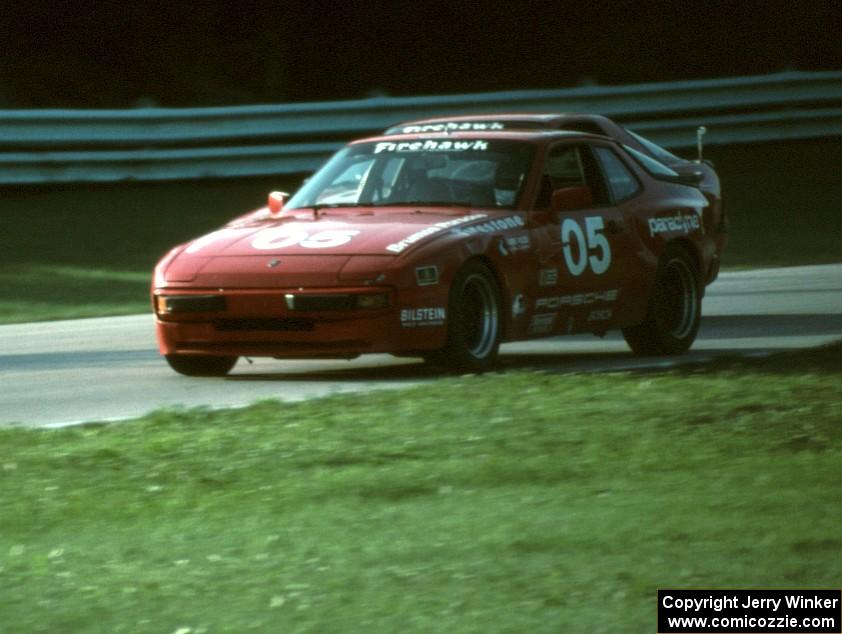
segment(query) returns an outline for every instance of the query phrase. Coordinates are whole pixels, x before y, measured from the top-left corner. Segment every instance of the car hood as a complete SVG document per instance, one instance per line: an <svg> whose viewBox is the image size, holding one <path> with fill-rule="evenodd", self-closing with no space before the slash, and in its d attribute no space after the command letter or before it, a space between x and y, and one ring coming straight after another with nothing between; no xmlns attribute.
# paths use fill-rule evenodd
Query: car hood
<svg viewBox="0 0 842 634"><path fill-rule="evenodd" d="M467 232L503 230L523 226L523 219L514 213L468 211L460 213L444 210L385 211L379 210L349 215L322 216L317 218L285 217L253 223L232 224L188 243L166 268L164 278L167 283L186 283L206 287L251 286L255 287L328 285L357 278L364 279L368 269L384 268L397 257L420 245L457 230Z"/></svg>
<svg viewBox="0 0 842 634"><path fill-rule="evenodd" d="M481 213L453 214L435 211L412 210L413 212L365 212L350 216L344 215L326 216L310 219L291 217L251 224L229 225L189 243L181 256L222 257L266 255L377 255L399 254L408 248L448 229L467 226L487 219L489 214Z"/></svg>

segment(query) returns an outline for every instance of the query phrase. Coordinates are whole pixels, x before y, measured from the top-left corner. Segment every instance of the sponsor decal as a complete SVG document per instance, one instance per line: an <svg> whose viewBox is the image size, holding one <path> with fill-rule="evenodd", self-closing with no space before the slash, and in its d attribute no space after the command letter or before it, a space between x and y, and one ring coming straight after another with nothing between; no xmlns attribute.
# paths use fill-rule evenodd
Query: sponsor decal
<svg viewBox="0 0 842 634"><path fill-rule="evenodd" d="M528 233L523 233L506 237L505 240L506 246L509 253L513 253L521 251L526 251L530 249L531 245L530 237Z"/></svg>
<svg viewBox="0 0 842 634"><path fill-rule="evenodd" d="M499 253L505 257L517 252L530 250L531 242L528 233L522 233L522 234L507 236L501 238L497 244Z"/></svg>
<svg viewBox="0 0 842 634"><path fill-rule="evenodd" d="M501 219L493 219L483 223L473 226L460 228L459 232L467 235L471 235L479 233L491 233L495 232L521 228L525 225L524 219L520 216L509 216Z"/></svg>
<svg viewBox="0 0 842 634"><path fill-rule="evenodd" d="M353 237L361 232L357 230L327 230L310 234L308 231L286 227L277 227L260 231L252 241L251 246L256 249L261 250L279 249L295 245L312 249L332 248L343 245L351 241Z"/></svg>
<svg viewBox="0 0 842 634"><path fill-rule="evenodd" d="M297 246L309 249L325 249L334 248L346 244L359 234L360 230L342 229L317 231L312 233L304 229L286 226L265 229L256 234L251 243L252 248L259 250L266 250L281 249L293 246ZM195 241L186 249L187 253L196 253L218 240L226 238L233 241L241 235L251 233L251 228L225 228L202 237Z"/></svg>
<svg viewBox="0 0 842 634"><path fill-rule="evenodd" d="M437 266L432 265L430 266L417 267L415 270L416 279L418 286L425 286L436 285L439 280L438 270Z"/></svg>
<svg viewBox="0 0 842 634"><path fill-rule="evenodd" d="M487 217L487 214L474 214L436 223L414 233L400 241L387 246L386 250L393 253L400 253L413 244L429 236L440 232L446 229Z"/></svg>
<svg viewBox="0 0 842 634"><path fill-rule="evenodd" d="M374 154L386 152L404 153L411 152L438 151L456 152L469 151L484 151L488 150L488 141L482 140L437 140L429 139L425 140L402 142L381 142L377 143L374 150Z"/></svg>
<svg viewBox="0 0 842 634"><path fill-rule="evenodd" d="M532 334L546 334L550 333L554 330L556 318L556 313L546 313L544 314L537 314L532 317L529 328L529 332Z"/></svg>
<svg viewBox="0 0 842 634"><path fill-rule="evenodd" d="M619 293L619 289L613 289L601 292L599 291L586 293L547 297L537 299L535 306L536 310L544 309L549 310L557 309L563 306L577 306L586 305L599 302L615 302Z"/></svg>
<svg viewBox="0 0 842 634"><path fill-rule="evenodd" d="M401 325L404 327L443 326L446 316L446 310L442 307L423 307L425 308L403 309L400 312Z"/></svg>
<svg viewBox="0 0 842 634"><path fill-rule="evenodd" d="M591 311L587 317L587 321L603 321L611 319L613 313L613 309L609 308L607 309L596 309Z"/></svg>
<svg viewBox="0 0 842 634"><path fill-rule="evenodd" d="M524 219L520 216L511 216L500 219L495 219L475 226L463 228L462 232L471 234L476 233L488 233L501 230L523 227L525 223Z"/></svg>
<svg viewBox="0 0 842 634"><path fill-rule="evenodd" d="M475 122L465 121L463 122L447 122L409 125L402 128L400 133L409 134L444 132L469 131L498 131L506 129L504 123L498 122Z"/></svg>
<svg viewBox="0 0 842 634"><path fill-rule="evenodd" d="M698 215L678 215L661 218L652 218L648 220L650 236L654 236L661 233L672 233L677 232L685 234L700 229L701 225Z"/></svg>
<svg viewBox="0 0 842 634"><path fill-rule="evenodd" d="M512 303L512 313L513 317L517 317L522 315L526 313L526 302L524 297L521 293L515 296L515 297Z"/></svg>
<svg viewBox="0 0 842 634"><path fill-rule="evenodd" d="M541 269L539 272L539 286L553 286L557 284L558 278L558 268L550 268L548 269Z"/></svg>

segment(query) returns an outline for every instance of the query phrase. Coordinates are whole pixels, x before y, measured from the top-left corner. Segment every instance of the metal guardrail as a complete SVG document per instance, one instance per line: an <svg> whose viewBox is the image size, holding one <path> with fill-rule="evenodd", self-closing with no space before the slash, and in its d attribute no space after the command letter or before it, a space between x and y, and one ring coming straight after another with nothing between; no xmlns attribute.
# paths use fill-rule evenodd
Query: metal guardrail
<svg viewBox="0 0 842 634"><path fill-rule="evenodd" d="M842 72L833 71L619 86L593 86L556 90L537 90L426 97L381 97L351 101L216 108L109 110L26 110L0 111L0 183L47 183L235 177L307 172L319 166L331 153L349 139L378 132L399 121L444 115L498 112L590 112L604 114L670 148L692 147L697 125L707 126L706 144L727 144L842 136Z"/></svg>

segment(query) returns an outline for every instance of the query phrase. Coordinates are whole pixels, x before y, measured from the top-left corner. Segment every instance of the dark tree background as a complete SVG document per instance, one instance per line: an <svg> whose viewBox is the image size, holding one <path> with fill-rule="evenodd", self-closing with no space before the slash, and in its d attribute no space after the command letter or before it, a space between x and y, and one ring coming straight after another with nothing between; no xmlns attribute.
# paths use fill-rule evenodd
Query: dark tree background
<svg viewBox="0 0 842 634"><path fill-rule="evenodd" d="M121 108L146 105L175 106L247 104L359 98L376 94L411 95L564 87L586 83L617 84L768 73L786 70L842 70L842 1L736 0L729 2L600 0L569 2L502 1L497 3L416 1L374 2L333 1L164 1L88 2L31 0L6 4L0 14L0 108L61 107Z"/></svg>

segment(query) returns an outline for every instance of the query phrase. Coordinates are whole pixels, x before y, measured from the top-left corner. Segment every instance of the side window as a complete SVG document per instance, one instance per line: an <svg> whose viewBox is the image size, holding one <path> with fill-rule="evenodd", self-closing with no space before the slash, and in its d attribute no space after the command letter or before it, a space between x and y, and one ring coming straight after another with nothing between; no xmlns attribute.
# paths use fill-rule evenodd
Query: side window
<svg viewBox="0 0 842 634"><path fill-rule="evenodd" d="M585 184L580 149L579 147L568 145L553 147L547 156L543 171L541 188L535 205L536 209L549 209L553 191L560 188L580 186Z"/></svg>
<svg viewBox="0 0 842 634"><path fill-rule="evenodd" d="M544 172L541 189L535 205L537 209L549 209L553 191L564 188L575 187L587 188L586 196L590 201L589 207L595 207L609 204L609 195L603 179L602 173L590 148L584 145L565 145L554 146L548 154L544 168Z"/></svg>
<svg viewBox="0 0 842 634"><path fill-rule="evenodd" d="M574 146L561 146L553 149L548 156L545 167L545 173L550 179L553 189L572 186L580 186L584 184L584 180L581 157L579 148Z"/></svg>
<svg viewBox="0 0 842 634"><path fill-rule="evenodd" d="M614 201L618 202L633 196L641 190L641 186L636 178L612 149L605 147L594 147L594 151L598 158L602 166L608 185L613 197Z"/></svg>

